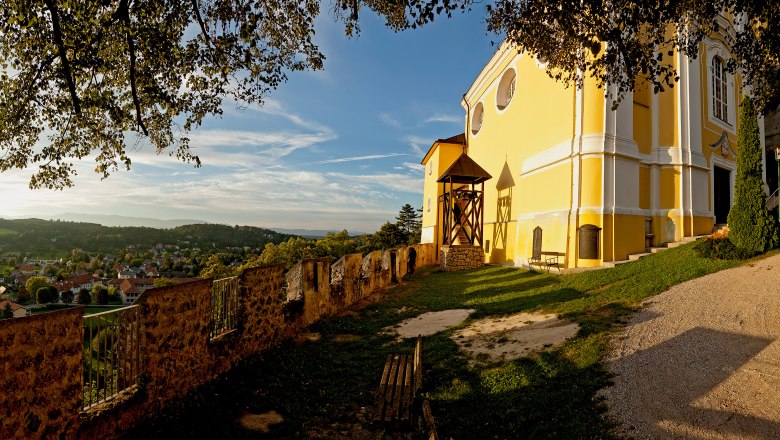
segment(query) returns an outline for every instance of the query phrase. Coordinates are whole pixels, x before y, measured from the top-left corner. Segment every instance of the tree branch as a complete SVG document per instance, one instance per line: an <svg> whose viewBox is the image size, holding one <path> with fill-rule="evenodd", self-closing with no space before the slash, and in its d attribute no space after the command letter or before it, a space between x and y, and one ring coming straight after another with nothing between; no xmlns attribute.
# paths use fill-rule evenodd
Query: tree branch
<svg viewBox="0 0 780 440"><path fill-rule="evenodd" d="M129 8L127 0L121 0L120 7L123 11L121 15L122 19L126 26L125 32L128 45L130 60L130 68L129 72L132 97L136 113L136 117L137 123L144 134L144 135L148 136L148 131L143 121L142 116L140 101L138 97L136 81L136 60L135 45L130 31Z"/></svg>
<svg viewBox="0 0 780 440"><path fill-rule="evenodd" d="M76 114L81 114L80 102L76 90L75 84L70 67L69 61L67 57L67 50L64 44L59 19L58 10L53 0L45 0L45 3L50 13L52 20L53 35L62 64L62 68L74 108Z"/></svg>

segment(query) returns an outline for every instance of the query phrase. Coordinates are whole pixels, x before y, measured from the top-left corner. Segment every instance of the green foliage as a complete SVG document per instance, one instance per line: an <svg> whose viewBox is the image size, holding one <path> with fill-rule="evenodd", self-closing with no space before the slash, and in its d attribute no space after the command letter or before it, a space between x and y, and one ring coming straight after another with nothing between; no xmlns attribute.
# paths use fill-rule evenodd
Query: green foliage
<svg viewBox="0 0 780 440"><path fill-rule="evenodd" d="M421 217L422 219L421 209L415 210L409 203L403 205L397 217L396 218L398 227L408 236L408 244L414 244L420 242L422 224Z"/></svg>
<svg viewBox="0 0 780 440"><path fill-rule="evenodd" d="M90 343L91 349L101 358L107 357L116 342L116 335L112 327L107 327L100 330L94 337Z"/></svg>
<svg viewBox="0 0 780 440"><path fill-rule="evenodd" d="M46 304L58 301L59 297L57 290L52 286L44 286L37 289L36 294L36 302L40 304Z"/></svg>
<svg viewBox="0 0 780 440"><path fill-rule="evenodd" d="M1 315L0 314L0 319L9 319L14 317L12 308L11 307L10 303L6 303Z"/></svg>
<svg viewBox="0 0 780 440"><path fill-rule="evenodd" d="M221 261L222 254L214 254L209 257L205 264L205 266L201 271L199 276L202 278L207 278L220 279L234 276L238 274L237 268L227 266Z"/></svg>
<svg viewBox="0 0 780 440"><path fill-rule="evenodd" d="M259 262L263 265L272 264L284 264L287 269L291 268L299 261L306 258L311 258L319 256L316 252L316 242L313 240L309 240L298 237L294 237L277 245L270 244L266 246L259 258Z"/></svg>
<svg viewBox="0 0 780 440"><path fill-rule="evenodd" d="M205 117L222 114L221 103L226 98L247 105L262 103L268 93L286 79L287 70L320 69L324 58L312 41L314 20L320 9L316 0L270 2L150 0L139 4L133 2L47 1L32 3L6 1L0 9L0 64L12 70L0 75L0 132L5 133L0 139L0 170L33 167L37 170L30 180L30 187L60 188L72 185L73 161L87 156L96 158L96 171L105 177L114 169L130 166L127 147L144 142L157 151L167 150L179 159L199 165L200 161L189 149L189 131L199 126ZM40 149L31 149L36 144L46 145Z"/></svg>
<svg viewBox="0 0 780 440"><path fill-rule="evenodd" d="M45 277L41 276L33 276L28 279L25 284L26 290L31 294L36 294L42 288L48 288L49 284Z"/></svg>
<svg viewBox="0 0 780 440"><path fill-rule="evenodd" d="M60 298L63 303L67 304L71 304L75 298L75 294L69 289L60 293Z"/></svg>
<svg viewBox="0 0 780 440"><path fill-rule="evenodd" d="M37 219L10 220L0 219L0 227L17 231L18 235L11 237L3 237L4 249L33 253L37 255L63 253L71 255L74 248L86 249L92 252L110 253L115 254L120 250L133 246L140 248L152 248L156 243L174 244L183 248L196 247L210 250L215 243L217 249L247 246L251 248L262 249L266 243L277 243L287 240L292 235L279 233L267 229L248 226L235 227L213 224L187 225L169 229L160 229L141 227L107 227L96 224L41 220ZM127 261L134 259L131 254Z"/></svg>
<svg viewBox="0 0 780 440"><path fill-rule="evenodd" d="M89 290L83 288L79 290L77 297L77 303L83 305L88 305L92 303L92 297Z"/></svg>
<svg viewBox="0 0 780 440"><path fill-rule="evenodd" d="M92 291L92 298L95 304L104 305L108 304L109 300L109 296L108 289L104 286L98 285L94 285Z"/></svg>
<svg viewBox="0 0 780 440"><path fill-rule="evenodd" d="M729 233L728 238L738 248L757 253L761 253L778 246L778 228L777 221L766 208L766 196L764 189L762 174L762 155L756 110L751 100L746 96L740 108L740 114L738 132L737 173L735 183L735 201L728 215Z"/></svg>
<svg viewBox="0 0 780 440"><path fill-rule="evenodd" d="M178 282L172 279L163 277L158 278L154 279L153 284L154 288L170 286L179 284Z"/></svg>
<svg viewBox="0 0 780 440"><path fill-rule="evenodd" d="M701 257L722 260L742 260L750 258L756 255L757 253L736 247L728 238L706 238L697 241L695 245L695 249Z"/></svg>
<svg viewBox="0 0 780 440"><path fill-rule="evenodd" d="M583 78L593 77L609 96L621 98L634 87L637 77L649 78L652 90L659 91L674 87L679 75L669 55L679 51L696 60L699 55L699 47L704 37L724 31L717 19L720 14L750 17L749 24L728 29L733 35L730 50L733 56L733 67L738 67L763 109L774 109L780 101L778 77L780 42L776 3L727 0L713 0L705 3L695 0L648 2L637 0L587 0L574 2L563 0L496 0L485 5L487 30L545 61L548 76L566 84L581 84ZM440 2L436 0L411 0L402 2L387 0L367 1L337 0L335 9L346 23L348 35L358 29L360 12L368 9L385 17L388 26L396 30L421 27L441 16L450 17L454 12L476 8L478 1L464 0ZM614 93L608 85L616 85ZM668 33L675 28L679 33ZM657 48L665 48L660 54Z"/></svg>
<svg viewBox="0 0 780 440"><path fill-rule="evenodd" d="M17 302L22 305L24 305L28 304L32 301L32 297L31 296L26 289L21 290L17 295Z"/></svg>

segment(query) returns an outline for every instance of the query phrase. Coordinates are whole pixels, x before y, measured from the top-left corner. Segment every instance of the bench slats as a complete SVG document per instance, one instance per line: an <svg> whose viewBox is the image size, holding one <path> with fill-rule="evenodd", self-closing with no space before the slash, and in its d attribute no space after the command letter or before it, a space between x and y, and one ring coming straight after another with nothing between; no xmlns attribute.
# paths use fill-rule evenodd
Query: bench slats
<svg viewBox="0 0 780 440"><path fill-rule="evenodd" d="M419 335L414 354L388 354L377 393L377 406L375 416L376 421L388 422L394 424L398 422L404 425L410 425L411 421L413 401L417 392L421 389L422 381L421 337Z"/></svg>
<svg viewBox="0 0 780 440"><path fill-rule="evenodd" d="M387 421L391 421L393 413L393 401L395 389L395 384L397 377L399 364L398 359L401 355L392 355L390 374L384 396L385 398L385 411L382 418Z"/></svg>
<svg viewBox="0 0 780 440"><path fill-rule="evenodd" d="M392 410L388 415L386 412L386 421L393 421L400 413L403 394L405 371L407 355L400 355L397 360L397 365L396 376L393 389L394 393L392 401Z"/></svg>
<svg viewBox="0 0 780 440"><path fill-rule="evenodd" d="M405 422L410 420L411 403L413 374L413 360L411 356L407 356L406 359L405 378L404 382L402 400L399 415L400 420Z"/></svg>

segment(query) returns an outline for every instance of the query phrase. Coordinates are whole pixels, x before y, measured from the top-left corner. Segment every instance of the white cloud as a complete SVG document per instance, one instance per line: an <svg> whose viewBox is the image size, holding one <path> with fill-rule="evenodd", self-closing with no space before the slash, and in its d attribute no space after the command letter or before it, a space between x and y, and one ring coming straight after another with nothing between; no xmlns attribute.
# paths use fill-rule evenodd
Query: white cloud
<svg viewBox="0 0 780 440"><path fill-rule="evenodd" d="M410 154L404 153L391 153L387 154L372 155L360 156L346 157L324 160L318 161L299 164L302 165L306 165L327 164L348 162L370 160L386 158L401 156L407 156Z"/></svg>
<svg viewBox="0 0 780 440"><path fill-rule="evenodd" d="M433 141L429 139L411 135L404 137L405 141L409 144L413 152L418 156L422 158L430 147L432 145Z"/></svg>
<svg viewBox="0 0 780 440"><path fill-rule="evenodd" d="M434 114L434 115L428 118L423 122L428 123L455 123L462 124L464 121L464 117L465 116L461 115Z"/></svg>
<svg viewBox="0 0 780 440"><path fill-rule="evenodd" d="M387 113L380 113L379 115L379 119L384 123L388 125L396 128L400 128L402 124L396 119Z"/></svg>

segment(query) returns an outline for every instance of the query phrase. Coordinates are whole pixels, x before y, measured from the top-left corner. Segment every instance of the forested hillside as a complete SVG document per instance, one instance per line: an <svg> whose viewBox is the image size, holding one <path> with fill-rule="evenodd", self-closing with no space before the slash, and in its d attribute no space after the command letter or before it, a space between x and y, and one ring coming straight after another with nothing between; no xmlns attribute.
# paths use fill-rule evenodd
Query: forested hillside
<svg viewBox="0 0 780 440"><path fill-rule="evenodd" d="M280 243L293 236L262 228L249 226L232 226L213 224L203 224L187 225L169 229L158 229L142 227L106 227L98 224L32 219L6 220L0 218L0 252L5 253L13 252L29 254L42 257L70 253L72 249L79 248L85 251L108 253L134 246L142 248L150 248L158 244L175 245L186 248L223 249L234 247L246 247L262 250L267 242Z"/></svg>

